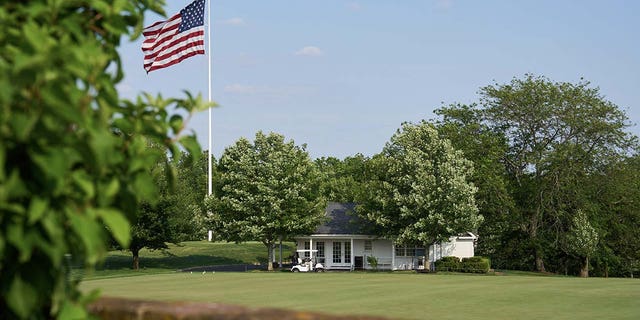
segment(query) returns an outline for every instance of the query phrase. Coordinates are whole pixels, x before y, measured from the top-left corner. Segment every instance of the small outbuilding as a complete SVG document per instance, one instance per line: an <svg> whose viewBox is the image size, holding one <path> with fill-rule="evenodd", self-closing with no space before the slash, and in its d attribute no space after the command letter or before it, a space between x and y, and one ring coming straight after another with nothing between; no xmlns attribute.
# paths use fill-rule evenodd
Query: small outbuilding
<svg viewBox="0 0 640 320"><path fill-rule="evenodd" d="M372 235L368 223L355 214L356 204L329 202L325 211L328 219L326 223L318 227L314 233L310 235L300 236L295 238L298 250L317 250L317 259L328 270L342 269L347 270L369 269L390 270L412 270L429 269L435 261L445 256L455 256L461 258L474 256L474 248L478 237L470 231L450 238L448 242L432 245L427 248L419 246L408 246L395 243L391 240Z"/></svg>

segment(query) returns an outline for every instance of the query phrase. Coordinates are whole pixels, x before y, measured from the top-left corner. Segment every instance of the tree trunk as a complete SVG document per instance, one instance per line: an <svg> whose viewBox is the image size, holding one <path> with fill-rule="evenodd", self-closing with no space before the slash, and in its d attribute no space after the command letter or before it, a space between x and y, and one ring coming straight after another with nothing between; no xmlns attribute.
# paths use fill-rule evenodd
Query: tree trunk
<svg viewBox="0 0 640 320"><path fill-rule="evenodd" d="M269 242L265 244L267 246L268 254L268 259L267 270L269 271L273 271L273 265L272 260L273 262L273 252L272 248L273 246L272 242Z"/></svg>
<svg viewBox="0 0 640 320"><path fill-rule="evenodd" d="M590 257L586 256L583 261L583 265L580 272L580 277L587 278L589 277L589 258Z"/></svg>
<svg viewBox="0 0 640 320"><path fill-rule="evenodd" d="M544 265L543 257L540 240L539 241L537 233L539 226L539 217L542 215L541 210L539 205L535 213L531 217L529 229L530 238L534 246L535 266L536 271L541 272L546 272Z"/></svg>
<svg viewBox="0 0 640 320"><path fill-rule="evenodd" d="M132 248L131 250L133 257L133 264L132 268L135 270L139 270L139 253L140 249L135 248L137 249Z"/></svg>
<svg viewBox="0 0 640 320"><path fill-rule="evenodd" d="M536 271L541 272L545 272L546 270L544 267L544 260L542 250L542 248L540 248L540 244L538 241L538 239L534 238L533 240L535 245L534 252L534 254L536 258Z"/></svg>
<svg viewBox="0 0 640 320"><path fill-rule="evenodd" d="M540 272L544 272L546 271L545 269L544 262L542 256L542 252L541 254L540 249L535 249L535 261L536 271Z"/></svg>

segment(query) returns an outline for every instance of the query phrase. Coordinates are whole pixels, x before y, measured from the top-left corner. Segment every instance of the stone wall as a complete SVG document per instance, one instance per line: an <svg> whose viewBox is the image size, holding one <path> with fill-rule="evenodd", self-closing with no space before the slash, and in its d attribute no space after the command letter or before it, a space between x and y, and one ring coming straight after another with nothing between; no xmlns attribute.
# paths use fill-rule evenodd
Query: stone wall
<svg viewBox="0 0 640 320"><path fill-rule="evenodd" d="M295 311L272 308L254 308L214 303L144 301L119 298L102 297L89 306L90 313L99 317L104 320L202 320L206 319L225 320L252 320L256 319L273 320L326 320L330 319L345 320L382 320L386 318L363 316L340 316L311 312Z"/></svg>

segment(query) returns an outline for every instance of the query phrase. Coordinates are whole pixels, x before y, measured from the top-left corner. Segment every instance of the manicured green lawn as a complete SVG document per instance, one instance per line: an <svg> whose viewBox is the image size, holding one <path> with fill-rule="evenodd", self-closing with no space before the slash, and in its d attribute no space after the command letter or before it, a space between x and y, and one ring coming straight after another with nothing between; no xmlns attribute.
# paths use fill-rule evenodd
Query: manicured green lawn
<svg viewBox="0 0 640 320"><path fill-rule="evenodd" d="M640 319L640 280L632 279L511 276L457 275L401 273L330 272L314 274L280 272L216 273L194 273L145 274L145 276L96 279L83 282L81 287L85 290L100 288L104 295L111 296L158 300L219 302L251 306L281 307L290 309L318 311L335 314L366 314L408 319Z"/></svg>

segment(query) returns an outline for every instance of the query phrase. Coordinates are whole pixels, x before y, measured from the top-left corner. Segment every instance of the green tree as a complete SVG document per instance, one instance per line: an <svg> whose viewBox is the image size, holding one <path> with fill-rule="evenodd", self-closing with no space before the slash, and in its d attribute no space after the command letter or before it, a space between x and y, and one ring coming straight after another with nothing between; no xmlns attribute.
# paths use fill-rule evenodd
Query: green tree
<svg viewBox="0 0 640 320"><path fill-rule="evenodd" d="M322 157L314 161L322 175L322 196L329 201L340 202L357 202L364 196L366 183L370 177L368 168L369 158L361 154L347 157L342 160L332 157Z"/></svg>
<svg viewBox="0 0 640 320"><path fill-rule="evenodd" d="M304 147L296 146L293 141L286 142L282 135L271 133L267 135L257 132L254 143L242 138L232 146L225 149L218 166L219 176L215 196L207 198L207 207L213 215L213 230L224 239L237 242L253 240L259 240L267 247L269 259L269 270L272 270L272 246L279 239L312 232L324 219L324 202L320 195L320 175Z"/></svg>
<svg viewBox="0 0 640 320"><path fill-rule="evenodd" d="M123 79L121 60L116 50L123 36L137 37L142 27L143 15L148 9L162 14L161 1L42 1L4 2L0 5L0 139L0 265L0 319L27 318L34 319L57 318L66 319L88 317L83 305L89 300L77 288L77 281L68 281L65 255L70 254L90 269L104 257L111 236L124 247L130 243L130 219L136 216L138 205L143 201L155 202L158 193L148 168L162 159L168 151L176 156L181 146L191 152L200 153L195 137L181 134L184 123L181 115L172 115L174 109L183 109L186 114L208 107L197 98L174 99L146 96L130 101L120 100L115 85ZM160 150L148 150L147 146L150 141L161 146Z"/></svg>
<svg viewBox="0 0 640 320"><path fill-rule="evenodd" d="M474 195L477 189L468 180L472 174L472 163L464 158L461 152L454 149L449 141L441 138L432 124L423 121L417 124L404 123L385 146L382 153L373 158L372 169L376 176L369 185L367 200L358 208L358 212L364 215L378 226L381 235L392 237L401 243L431 244L440 241L446 241L452 236L468 231L474 231L482 221L475 203Z"/></svg>
<svg viewBox="0 0 640 320"><path fill-rule="evenodd" d="M206 190L206 180L199 184L190 184L191 181L203 178L200 174L201 168L196 167L201 163L191 161L193 157L188 153L182 152L180 158L175 161L166 159L152 167L151 171L159 191L159 199L153 203L146 201L141 203L136 219L132 225L131 240L128 249L132 254L133 260L132 269L139 270L139 251L144 248L154 250L168 248L168 243L176 244L193 238L196 233L200 233L200 238L204 235L205 217L200 205L203 201ZM206 155L200 162L206 162Z"/></svg>
<svg viewBox="0 0 640 320"><path fill-rule="evenodd" d="M132 225L131 236L131 241L128 248L132 255L132 269L138 270L140 265L139 260L139 253L141 249L146 248L151 250L164 249L168 248L167 243L179 243L180 241L175 230L176 226L173 223L171 214L176 213L174 203L167 199L162 199L153 204L146 202L140 203L138 214L135 221Z"/></svg>
<svg viewBox="0 0 640 320"><path fill-rule="evenodd" d="M514 236L512 228L514 224L514 203L509 186L509 178L508 173L502 161L507 152L507 145L506 138L499 132L493 130L483 123L481 114L475 104L471 105L452 104L448 106L444 106L434 112L442 118L435 125L441 137L449 140L454 148L463 152L466 159L472 161L474 165L473 174L468 178L478 189L475 195L475 200L479 210L479 214L483 216L484 221L478 228L479 239L476 253L485 256L491 257L492 265L506 267L509 263L509 256L505 255L508 251L504 250L504 241L512 241Z"/></svg>
<svg viewBox="0 0 640 320"><path fill-rule="evenodd" d="M591 224L586 214L582 210L578 210L578 212L574 215L570 231L567 237L567 244L570 252L579 256L583 261L580 273L580 277L589 277L589 258L595 251L597 247L599 238L598 233L594 227Z"/></svg>
<svg viewBox="0 0 640 320"><path fill-rule="evenodd" d="M185 212L191 221L186 228L182 228L184 234L180 237L186 240L196 240L203 239L207 233L208 221L207 211L203 200L207 195L208 163L207 158L209 152L205 151L198 157L194 157L189 154L184 154L175 165L177 174L176 188L172 192L181 211ZM212 156L212 181L218 181L218 175L216 167L216 159Z"/></svg>
<svg viewBox="0 0 640 320"><path fill-rule="evenodd" d="M502 134L507 138L508 150L503 160L512 180L517 212L520 216L521 226L527 236L527 241L535 259L535 270L545 271L544 256L555 254L559 251L558 240L568 229L572 220L571 213L587 205L579 187L595 168L603 165L622 150L627 150L633 138L624 130L628 126L626 114L614 104L602 97L598 88L591 88L589 82L583 81L576 84L552 82L546 78L527 75L522 79L513 79L509 84L493 84L480 89L483 123L493 130Z"/></svg>
<svg viewBox="0 0 640 320"><path fill-rule="evenodd" d="M592 224L597 230L600 238L599 247L594 255L596 271L605 276L611 274L615 276L633 276L640 268L640 239L637 235L637 230L640 230L640 155L636 154L610 164L602 170L594 173L591 191L591 197L597 201L596 209L599 214L594 218Z"/></svg>

